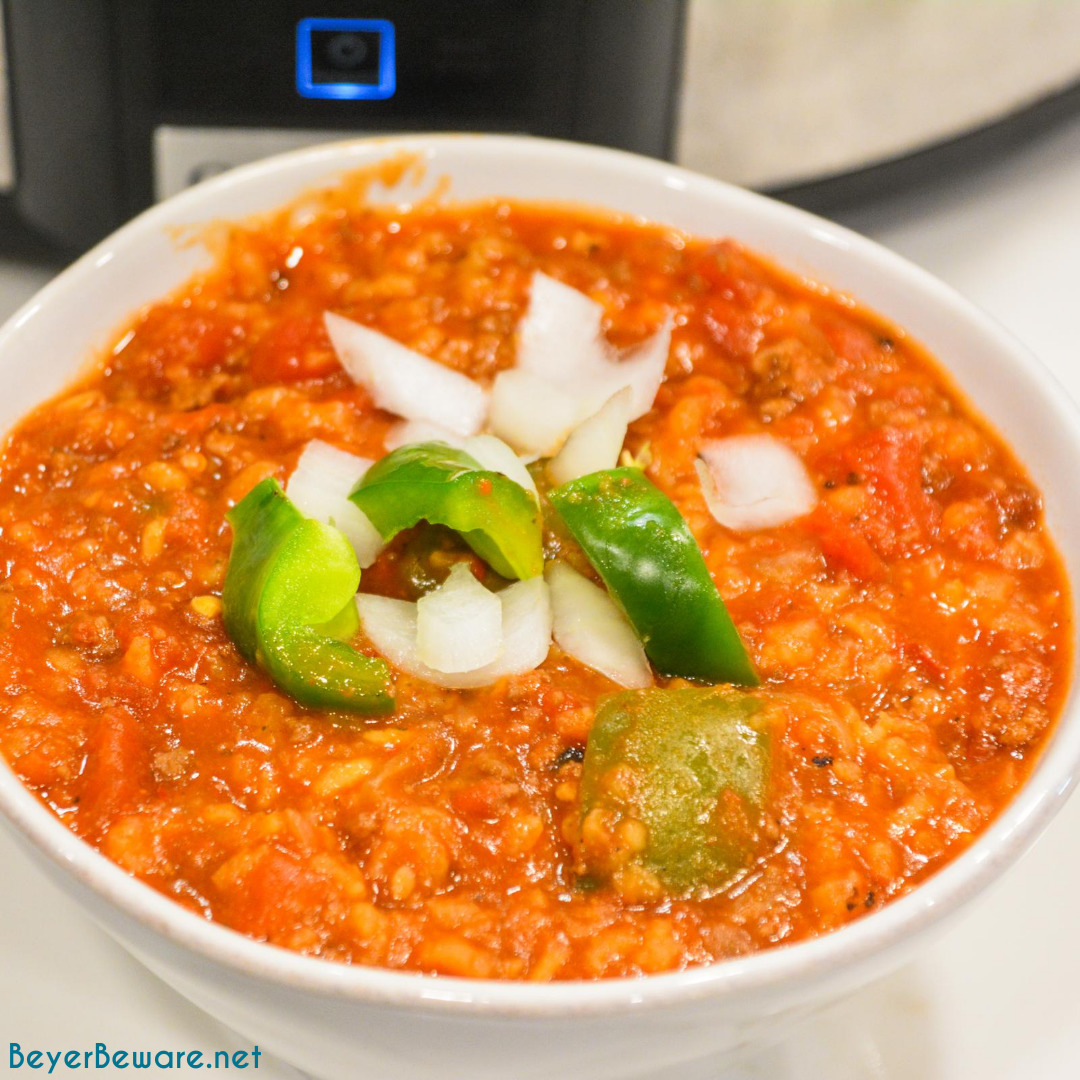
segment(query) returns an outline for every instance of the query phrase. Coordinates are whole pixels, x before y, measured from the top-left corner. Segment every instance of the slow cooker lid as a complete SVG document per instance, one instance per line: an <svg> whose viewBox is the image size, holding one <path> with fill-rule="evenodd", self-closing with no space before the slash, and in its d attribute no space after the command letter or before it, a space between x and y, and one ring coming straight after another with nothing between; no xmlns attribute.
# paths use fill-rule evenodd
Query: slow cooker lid
<svg viewBox="0 0 1080 1080"><path fill-rule="evenodd" d="M773 0L689 0L677 158L681 164L741 184L775 191L798 188L901 158L1019 114L1021 131L1027 121L1023 111L1080 83L1080 0L897 0L869 5L863 0Z"/></svg>

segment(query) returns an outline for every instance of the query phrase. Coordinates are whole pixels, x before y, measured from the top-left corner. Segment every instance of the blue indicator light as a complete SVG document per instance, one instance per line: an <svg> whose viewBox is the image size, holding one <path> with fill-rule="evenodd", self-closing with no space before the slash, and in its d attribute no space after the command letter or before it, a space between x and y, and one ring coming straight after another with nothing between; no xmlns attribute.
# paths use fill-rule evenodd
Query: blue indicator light
<svg viewBox="0 0 1080 1080"><path fill-rule="evenodd" d="M396 89L395 32L393 23L383 19L305 18L297 23L296 50L296 89L305 98L344 100L384 100L392 97Z"/></svg>

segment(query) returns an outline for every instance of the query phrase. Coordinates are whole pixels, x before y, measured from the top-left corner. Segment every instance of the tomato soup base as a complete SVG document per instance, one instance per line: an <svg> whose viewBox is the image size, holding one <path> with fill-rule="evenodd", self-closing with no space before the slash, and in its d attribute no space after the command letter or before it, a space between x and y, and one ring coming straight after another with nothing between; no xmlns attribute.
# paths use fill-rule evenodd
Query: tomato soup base
<svg viewBox="0 0 1080 1080"><path fill-rule="evenodd" d="M869 915L963 852L1023 784L1063 702L1069 667L1068 583L1043 522L1040 495L1004 443L970 410L939 369L901 331L829 292L795 280L730 240L712 241L602 214L508 202L392 210L343 200L304 224L287 213L232 230L213 269L139 314L92 373L23 420L9 438L0 467L0 553L3 557L0 750L24 783L73 830L128 872L198 914L261 940L329 960L482 978L590 979L678 970L812 937ZM630 426L626 447L683 513L763 679L763 691L794 696L772 731L772 787L760 858L722 890L678 899L582 882L580 762L599 697L618 688L553 647L540 668L475 691L444 690L398 674L393 715L363 719L303 709L242 658L222 628L220 595L231 542L225 512L266 476L285 480L311 438L378 459L392 418L342 372L323 328L323 312L337 311L485 384L515 361L515 333L537 268L602 302L612 343L633 345L674 315L674 340L654 410ZM820 495L815 512L779 528L734 534L709 516L694 465L702 439L766 430L799 452ZM361 589L415 598L414 563L440 546L403 535L363 577Z"/></svg>

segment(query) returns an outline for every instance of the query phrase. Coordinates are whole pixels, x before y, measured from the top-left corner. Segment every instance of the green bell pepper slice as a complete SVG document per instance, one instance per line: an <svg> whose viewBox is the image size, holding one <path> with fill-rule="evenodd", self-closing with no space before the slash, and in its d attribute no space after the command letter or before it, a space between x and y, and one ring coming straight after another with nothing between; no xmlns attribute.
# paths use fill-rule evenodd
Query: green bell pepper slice
<svg viewBox="0 0 1080 1080"><path fill-rule="evenodd" d="M646 868L672 893L683 895L702 889L717 889L750 864L760 845L759 834L769 788L771 757L767 707L755 695L733 689L684 687L620 692L602 699L587 744L580 784L583 850L586 865L595 881L604 881L628 861ZM588 841L598 833L583 827L590 814L599 812L613 828L610 835L618 836L618 822L638 821L648 830L644 847L631 851L618 842Z"/></svg>
<svg viewBox="0 0 1080 1080"><path fill-rule="evenodd" d="M301 515L273 478L262 481L226 515L234 534L222 597L224 628L245 658L263 669L282 690L304 705L372 714L390 712L395 704L390 692L390 669L384 661L359 654L344 642L360 628L354 598L360 579L360 569L351 545L337 529Z"/></svg>
<svg viewBox="0 0 1080 1080"><path fill-rule="evenodd" d="M538 503L527 490L501 473L485 470L468 454L439 441L402 446L373 465L349 497L370 520L386 541L423 520L452 528L497 573L506 578L532 578L543 571L542 533Z"/></svg>
<svg viewBox="0 0 1080 1080"><path fill-rule="evenodd" d="M760 682L748 654L709 573L700 550L678 508L638 468L622 467L581 476L547 493L550 500L635 629L650 660L661 674L718 683L725 682L756 686Z"/></svg>

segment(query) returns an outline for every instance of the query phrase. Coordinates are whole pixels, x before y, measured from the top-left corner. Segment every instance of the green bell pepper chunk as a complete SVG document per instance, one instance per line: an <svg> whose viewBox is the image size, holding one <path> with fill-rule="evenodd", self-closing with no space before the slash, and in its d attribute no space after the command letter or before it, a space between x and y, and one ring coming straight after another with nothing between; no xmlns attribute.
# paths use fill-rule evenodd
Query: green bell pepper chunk
<svg viewBox="0 0 1080 1080"><path fill-rule="evenodd" d="M337 529L301 515L273 478L259 483L226 517L235 532L222 596L224 628L245 658L263 668L280 688L304 705L373 714L391 711L395 703L389 691L390 671L385 661L361 655L344 642L360 628L354 597L360 580L360 569L350 544Z"/></svg>
<svg viewBox="0 0 1080 1080"><path fill-rule="evenodd" d="M439 441L402 446L373 465L349 497L387 540L421 521L444 525L459 533L469 546L499 574L507 578L531 578L543 571L542 535L538 503L525 488L500 473L483 469L470 455Z"/></svg>
<svg viewBox="0 0 1080 1080"><path fill-rule="evenodd" d="M760 682L747 652L708 571L699 548L677 507L636 468L622 467L582 476L549 492L548 497L636 630L650 660L661 674L718 683L725 682L754 686Z"/></svg>
<svg viewBox="0 0 1080 1080"><path fill-rule="evenodd" d="M717 889L750 863L759 845L758 835L768 792L771 760L766 708L760 699L743 691L687 687L620 692L602 699L587 744L580 785L582 823L596 811L613 823L632 819L647 827L645 848L632 852L628 858L652 873L671 893L686 894L699 889ZM627 850L618 844L588 843L597 830L583 830L584 858L593 879L604 880L626 861Z"/></svg>

